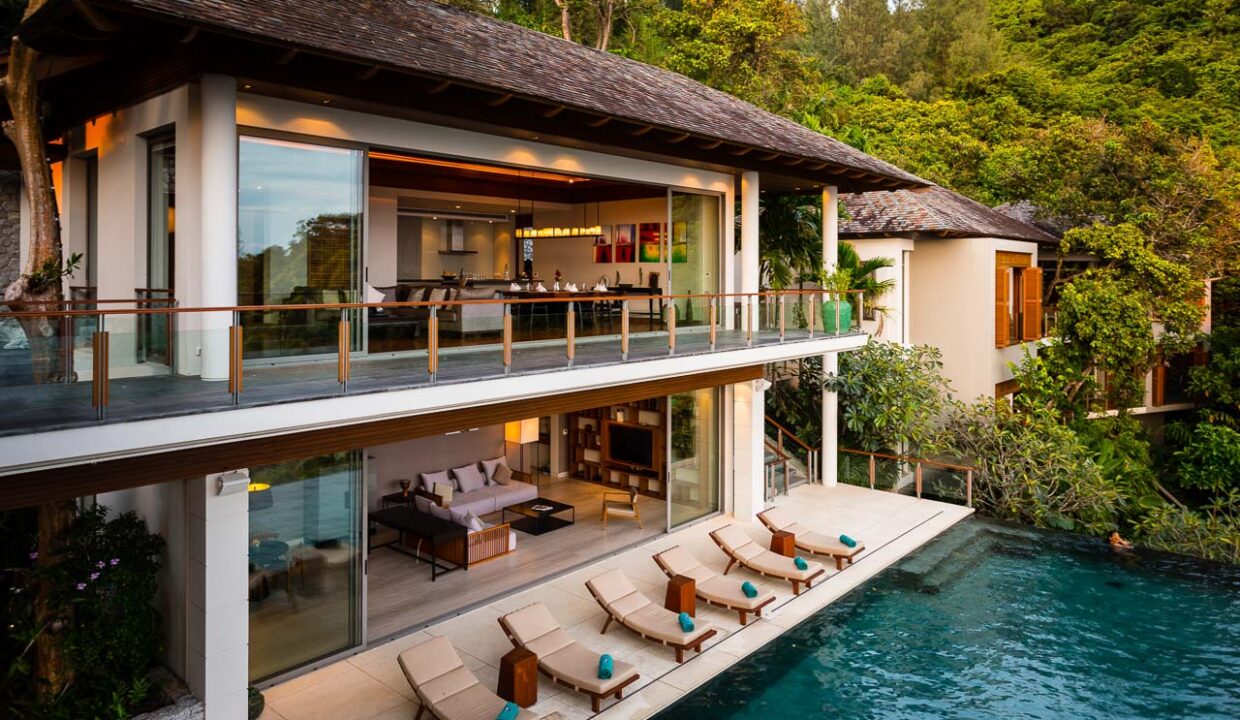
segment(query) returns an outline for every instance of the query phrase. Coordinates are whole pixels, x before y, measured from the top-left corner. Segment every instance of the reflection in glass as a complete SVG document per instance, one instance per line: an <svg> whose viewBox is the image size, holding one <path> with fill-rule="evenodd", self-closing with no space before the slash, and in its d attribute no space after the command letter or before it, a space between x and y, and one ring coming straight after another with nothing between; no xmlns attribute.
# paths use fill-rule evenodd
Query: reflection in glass
<svg viewBox="0 0 1240 720"><path fill-rule="evenodd" d="M361 643L360 605L361 527L361 453L347 451L298 461L252 468L249 498L249 676L251 683L280 674Z"/></svg>
<svg viewBox="0 0 1240 720"><path fill-rule="evenodd" d="M146 274L146 286L138 291L138 298L158 299L174 298L175 238L175 137L170 134L148 140L147 182L148 186L147 208L148 212ZM168 315L152 314L139 317L138 362L151 361L170 365L171 352ZM151 304L153 308L166 307L167 303Z"/></svg>
<svg viewBox="0 0 1240 720"><path fill-rule="evenodd" d="M670 253L672 288L673 294L711 294L719 292L719 250L721 241L720 198L715 195L704 195L672 192L671 208L672 216L672 229L670 240ZM675 301L678 325L682 327L707 324L708 317L704 301L691 302L688 298Z"/></svg>
<svg viewBox="0 0 1240 720"><path fill-rule="evenodd" d="M717 390L712 387L670 396L670 445L668 499L670 511L670 527L674 527L720 510L719 465L719 426Z"/></svg>
<svg viewBox="0 0 1240 720"><path fill-rule="evenodd" d="M243 136L239 146L238 267L238 304L246 305L310 304L356 302L360 299L360 266L363 186L362 151ZM243 313L246 358L335 352L340 310L316 310ZM360 325L354 317L354 349L358 349Z"/></svg>

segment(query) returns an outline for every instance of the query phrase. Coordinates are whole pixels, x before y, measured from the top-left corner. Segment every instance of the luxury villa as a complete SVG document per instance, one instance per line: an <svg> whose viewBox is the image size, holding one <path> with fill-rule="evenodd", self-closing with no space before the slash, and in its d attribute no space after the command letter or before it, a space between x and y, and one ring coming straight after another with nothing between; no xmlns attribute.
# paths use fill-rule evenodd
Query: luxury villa
<svg viewBox="0 0 1240 720"><path fill-rule="evenodd" d="M804 470L821 493L776 501L773 466L788 463L764 422L764 365L809 357L835 368L838 355L867 343L864 298L817 291L759 292L758 198L786 192L823 198L822 256L833 265L838 239L839 193L880 193L926 187L927 182L820 134L667 71L434 3L376 0L343 8L326 0L53 0L19 29L42 56L42 89L63 238L83 267L67 281L65 307L44 310L56 330L57 383L32 383L39 340L0 349L0 509L72 498L138 512L168 543L158 603L166 624L164 661L205 705L206 718L243 718L249 685L276 689L579 573L568 600L637 629L624 578L606 580L594 562L641 553L645 569L637 589L663 595L666 575L699 581L699 598L730 557L783 602L827 602L779 574L800 527L827 517L868 531L866 566L814 565L800 581L870 572L909 548L883 545L904 537L913 547L969 511L898 495L836 486L836 400L823 394L824 444L807 450ZM520 644L524 618L469 628L464 668L502 668L510 661L494 645ZM781 629L720 610L713 668ZM376 659L396 700L424 706L437 701L409 688L393 653ZM653 708L675 678L631 688L636 694L613 707ZM583 716L598 712L600 696L567 691L557 710ZM639 667L646 681L674 671L671 650ZM676 648L676 659L704 648L652 634ZM416 660L401 656L409 683L419 676ZM693 556L670 555L670 544L693 548Z"/></svg>

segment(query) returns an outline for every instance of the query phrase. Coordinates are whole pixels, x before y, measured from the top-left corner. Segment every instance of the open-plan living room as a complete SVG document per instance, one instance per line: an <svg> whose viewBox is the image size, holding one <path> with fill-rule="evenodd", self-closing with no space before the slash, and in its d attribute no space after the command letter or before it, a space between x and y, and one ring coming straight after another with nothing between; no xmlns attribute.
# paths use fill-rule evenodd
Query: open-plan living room
<svg viewBox="0 0 1240 720"><path fill-rule="evenodd" d="M720 431L718 389L708 388L674 395L620 402L454 430L252 470L250 501L250 679L259 681L358 644L374 642L451 615L628 547L720 510Z"/></svg>

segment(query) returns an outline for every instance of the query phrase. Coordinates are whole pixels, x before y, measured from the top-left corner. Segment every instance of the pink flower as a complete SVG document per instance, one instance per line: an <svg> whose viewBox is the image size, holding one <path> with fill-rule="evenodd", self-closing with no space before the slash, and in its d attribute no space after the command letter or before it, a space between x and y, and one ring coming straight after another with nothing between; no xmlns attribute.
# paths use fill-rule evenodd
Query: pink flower
<svg viewBox="0 0 1240 720"><path fill-rule="evenodd" d="M78 583L76 584L76 588L79 592L80 591L84 590L86 587L86 583Z"/></svg>
<svg viewBox="0 0 1240 720"><path fill-rule="evenodd" d="M99 572L92 572L90 576L89 575L89 580L92 581L97 580L100 574Z"/></svg>
<svg viewBox="0 0 1240 720"><path fill-rule="evenodd" d="M31 552L29 555L29 559L32 560L37 560L39 556L39 554L36 550L36 552Z"/></svg>
<svg viewBox="0 0 1240 720"><path fill-rule="evenodd" d="M114 567L118 565L121 559L113 557L109 562L110 565Z"/></svg>
<svg viewBox="0 0 1240 720"><path fill-rule="evenodd" d="M96 563L96 567L100 569L102 569L106 566L105 562L101 560Z"/></svg>

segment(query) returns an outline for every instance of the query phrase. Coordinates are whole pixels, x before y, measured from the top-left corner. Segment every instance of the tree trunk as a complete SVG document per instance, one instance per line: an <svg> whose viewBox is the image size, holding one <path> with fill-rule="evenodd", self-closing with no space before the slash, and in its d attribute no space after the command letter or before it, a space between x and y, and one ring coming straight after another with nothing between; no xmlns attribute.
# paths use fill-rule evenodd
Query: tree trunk
<svg viewBox="0 0 1240 720"><path fill-rule="evenodd" d="M559 7L561 15L561 25L562 35L565 40L572 41L571 25L570 18L569 0L555 0L557 7Z"/></svg>
<svg viewBox="0 0 1240 720"><path fill-rule="evenodd" d="M599 7L599 28L596 48L603 51L607 50L609 45L611 34L615 4L615 0L601 0Z"/></svg>
<svg viewBox="0 0 1240 720"><path fill-rule="evenodd" d="M63 261L55 196L42 128L36 71L38 53L15 37L10 48L7 74L3 80L3 90L12 118L3 124L4 133L15 146L29 203L30 245L23 273L6 288L3 295L4 303L14 311L47 309L56 310L63 299L61 273ZM72 679L58 635L65 618L53 617L50 582L45 578L40 581L35 602L36 624L43 629L36 638L35 671L39 695L44 698L55 698ZM61 354L71 350L55 330L58 324L45 317L19 319L29 341L35 383L54 382L62 377ZM70 500L42 504L38 510L38 564L45 569L59 561L58 540L75 516L75 504ZM23 16L27 18L45 4L47 0L30 0Z"/></svg>
<svg viewBox="0 0 1240 720"><path fill-rule="evenodd" d="M3 85L12 118L3 124L5 135L13 142L21 165L23 182L29 201L30 246L23 273L4 290L4 302L13 310L59 309L57 302L63 300L61 277L62 253L54 192L42 129L36 75L37 52L15 39L10 50L8 72ZM64 365L60 354L69 350L57 335L57 323L46 317L27 317L19 320L29 340L35 383L53 382L61 378ZM32 2L27 14L43 2Z"/></svg>
<svg viewBox="0 0 1240 720"><path fill-rule="evenodd" d="M51 603L52 584L46 576L40 579L35 604L35 625L41 630L36 639L34 668L39 696L46 699L55 698L72 680L72 671L65 658L60 636L61 631L68 618L56 616ZM77 509L73 500L43 503L38 509L38 563L45 568L59 562L60 539L73 521Z"/></svg>

